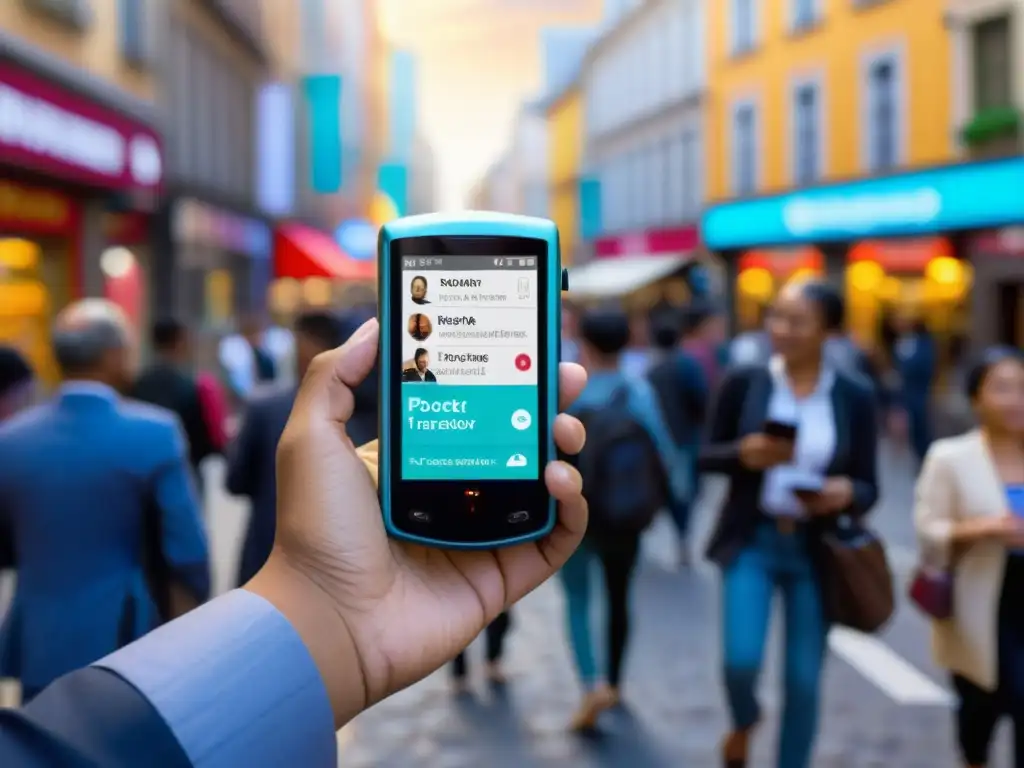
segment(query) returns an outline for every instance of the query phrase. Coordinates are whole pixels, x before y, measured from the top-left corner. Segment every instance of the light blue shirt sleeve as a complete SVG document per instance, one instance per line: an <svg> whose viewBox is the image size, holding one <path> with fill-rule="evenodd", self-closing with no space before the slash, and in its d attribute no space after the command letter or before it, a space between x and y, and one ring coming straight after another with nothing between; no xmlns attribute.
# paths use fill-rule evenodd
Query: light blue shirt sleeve
<svg viewBox="0 0 1024 768"><path fill-rule="evenodd" d="M271 604L255 594L239 589L225 594L94 664L120 675L144 695L164 719L196 768L222 768L226 766L264 766L268 768L337 768L337 745L332 712L323 680L299 635Z"/></svg>

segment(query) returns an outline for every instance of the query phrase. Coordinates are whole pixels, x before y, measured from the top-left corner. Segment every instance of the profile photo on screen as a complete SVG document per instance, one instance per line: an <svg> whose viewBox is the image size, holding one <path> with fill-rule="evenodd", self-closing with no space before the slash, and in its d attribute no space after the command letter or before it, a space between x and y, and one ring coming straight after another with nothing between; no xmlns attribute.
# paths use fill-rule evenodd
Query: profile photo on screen
<svg viewBox="0 0 1024 768"><path fill-rule="evenodd" d="M416 349L413 360L403 366L402 377L402 382L412 383L419 382L436 382L437 380L434 373L429 368L430 359L428 351L422 347Z"/></svg>
<svg viewBox="0 0 1024 768"><path fill-rule="evenodd" d="M420 313L414 313L409 317L408 326L408 333L415 341L425 341L431 334L433 329L432 322L428 316Z"/></svg>
<svg viewBox="0 0 1024 768"><path fill-rule="evenodd" d="M427 298L428 283L426 277L422 276L416 276L412 279L410 288L412 302L418 305L423 305L432 303Z"/></svg>

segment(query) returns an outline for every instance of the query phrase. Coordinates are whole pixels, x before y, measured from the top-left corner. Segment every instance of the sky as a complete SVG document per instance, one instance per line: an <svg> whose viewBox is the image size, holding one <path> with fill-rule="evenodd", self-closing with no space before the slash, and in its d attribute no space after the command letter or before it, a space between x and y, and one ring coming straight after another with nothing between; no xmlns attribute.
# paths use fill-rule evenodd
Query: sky
<svg viewBox="0 0 1024 768"><path fill-rule="evenodd" d="M596 22L600 17L601 0L380 0L383 31L395 46L411 50L417 57L421 131L437 155L439 208L463 208L470 189L508 144L519 104L540 94L541 80L540 29L550 25Z"/></svg>

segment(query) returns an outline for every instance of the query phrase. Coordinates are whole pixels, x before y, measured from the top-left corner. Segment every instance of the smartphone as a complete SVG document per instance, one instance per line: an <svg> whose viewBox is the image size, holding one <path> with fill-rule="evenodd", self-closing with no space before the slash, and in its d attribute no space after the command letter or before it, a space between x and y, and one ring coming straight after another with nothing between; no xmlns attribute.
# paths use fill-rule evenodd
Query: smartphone
<svg viewBox="0 0 1024 768"><path fill-rule="evenodd" d="M562 288L568 281L561 267L557 226L545 219L484 212L408 216L383 225L378 238L378 282L381 331L379 354L380 386L380 442L379 493L386 529L392 537L438 548L493 549L539 539L549 534L556 524L556 506L543 481L544 467L556 456L551 429L557 412Z"/></svg>
<svg viewBox="0 0 1024 768"><path fill-rule="evenodd" d="M770 420L764 424L763 433L774 438L790 441L795 441L797 433L797 425L792 423Z"/></svg>
<svg viewBox="0 0 1024 768"><path fill-rule="evenodd" d="M824 486L824 477L807 476L797 479L791 486L792 492L798 497L804 498L816 496L822 493Z"/></svg>

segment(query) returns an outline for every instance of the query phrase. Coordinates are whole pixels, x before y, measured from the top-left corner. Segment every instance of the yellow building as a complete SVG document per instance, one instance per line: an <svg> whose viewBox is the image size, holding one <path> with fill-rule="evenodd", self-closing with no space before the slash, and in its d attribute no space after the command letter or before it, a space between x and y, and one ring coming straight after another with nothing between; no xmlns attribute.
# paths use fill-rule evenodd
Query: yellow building
<svg viewBox="0 0 1024 768"><path fill-rule="evenodd" d="M959 332L969 313L965 306L971 269L956 258L956 240L943 236L948 232L987 224L984 216L965 222L949 215L969 208L957 198L967 188L985 189L987 170L956 164L961 155L953 107L955 87L951 38L945 19L948 0L888 0L876 4L842 0L723 2L708 3L707 185L709 204L702 221L702 235L709 248L724 254L736 292L735 313L741 327L759 325L763 307L786 280L818 273L846 282L848 328L869 345L879 341L888 316L911 308L941 335ZM992 168L999 179L1012 177L1012 169Z"/></svg>
<svg viewBox="0 0 1024 768"><path fill-rule="evenodd" d="M743 104L753 104L758 156L754 187L742 194L772 193L799 186L794 155L796 90L801 83L814 83L819 90L821 152L815 182L852 178L873 173L865 126L872 108L868 86L872 66L886 58L893 63L899 138L893 170L941 164L955 157L956 139L951 127L951 99L950 38L943 19L948 0L891 0L864 8L852 0L816 0L821 13L802 30L796 31L789 0L762 0L748 4L756 9L746 41L738 30L746 25L731 16L739 3L723 1L707 3L709 100L707 112L708 196L711 203L738 196L736 158L730 147L737 109Z"/></svg>
<svg viewBox="0 0 1024 768"><path fill-rule="evenodd" d="M0 27L4 40L0 66L0 83L5 103L0 134L0 342L21 348L44 381L57 377L49 342L49 328L53 315L76 296L105 294L120 303L136 322L144 323L147 303L143 264L150 217L163 184L164 156L153 98L155 94L154 66L158 59L157 21L142 14L121 13L118 0L94 0L90 3L50 3L0 2ZM124 212L110 213L107 201L121 199ZM76 130L54 130L54 126L74 125ZM83 134L95 137L91 142L78 141ZM4 121L6 115L20 115L20 119Z"/></svg>
<svg viewBox="0 0 1024 768"><path fill-rule="evenodd" d="M549 201L550 216L559 229L563 265L571 265L580 245L579 185L583 150L584 114L581 90L577 81L550 99L544 106L548 127Z"/></svg>

